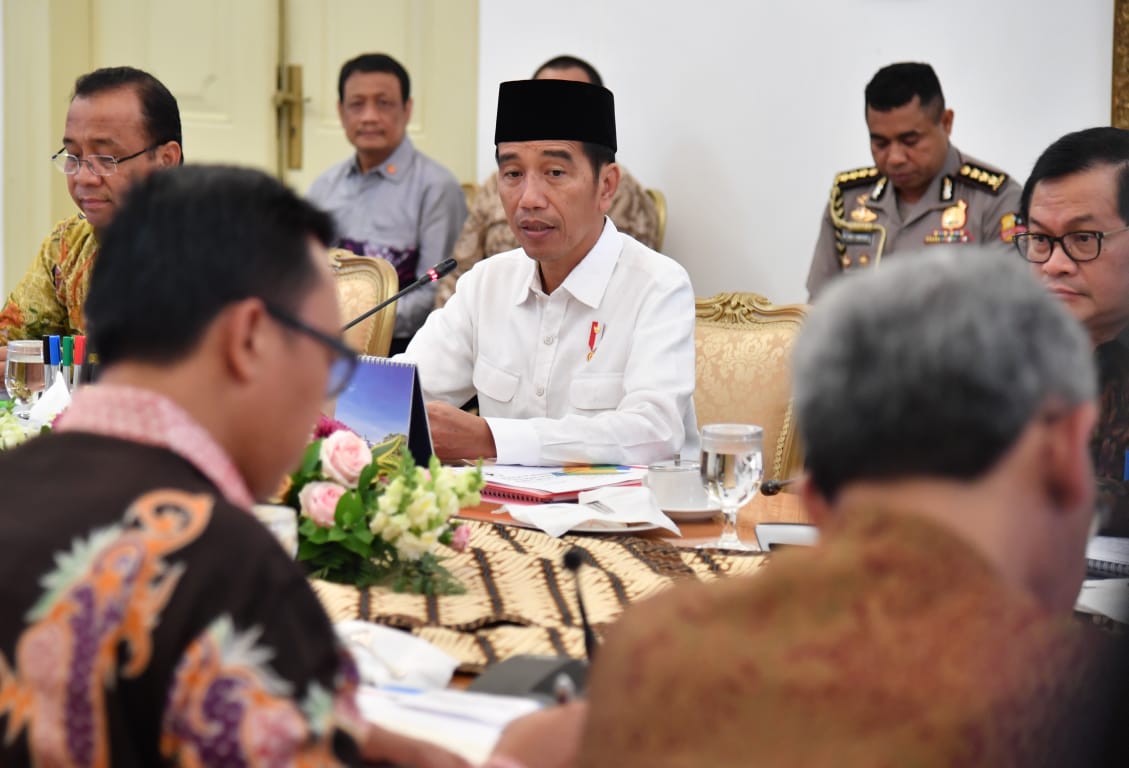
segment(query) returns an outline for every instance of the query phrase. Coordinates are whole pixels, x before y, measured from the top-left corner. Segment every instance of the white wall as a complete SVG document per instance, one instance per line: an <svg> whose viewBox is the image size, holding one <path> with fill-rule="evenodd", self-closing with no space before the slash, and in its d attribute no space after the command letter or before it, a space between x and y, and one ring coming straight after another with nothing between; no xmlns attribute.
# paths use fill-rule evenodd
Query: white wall
<svg viewBox="0 0 1129 768"><path fill-rule="evenodd" d="M1064 132L1109 122L1113 0L946 0L816 0L770 3L707 0L480 0L479 177L494 167L492 142L498 82L529 77L536 66L553 55L567 52L592 61L616 96L620 161L645 185L664 190L670 212L665 251L688 268L699 297L725 290L754 290L780 302L806 300L805 280L823 206L835 171L871 164L863 112L863 88L878 67L899 60L928 60L938 72L949 106L955 110L953 141L964 151L1024 179L1040 151Z"/></svg>

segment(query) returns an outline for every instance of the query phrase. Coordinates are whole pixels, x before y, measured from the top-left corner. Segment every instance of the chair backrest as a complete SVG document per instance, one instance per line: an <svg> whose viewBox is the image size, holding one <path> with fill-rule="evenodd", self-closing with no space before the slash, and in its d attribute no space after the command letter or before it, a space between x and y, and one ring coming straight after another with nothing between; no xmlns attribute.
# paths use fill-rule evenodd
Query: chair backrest
<svg viewBox="0 0 1129 768"><path fill-rule="evenodd" d="M665 196L659 189L649 188L645 190L647 194L652 200L656 208L657 214L657 227L654 250L662 253L662 248L664 239L667 219L667 205Z"/></svg>
<svg viewBox="0 0 1129 768"><path fill-rule="evenodd" d="M464 195L466 204L468 208L472 207L480 186L474 183L464 182L460 185Z"/></svg>
<svg viewBox="0 0 1129 768"><path fill-rule="evenodd" d="M344 249L336 248L329 251L330 265L335 271L339 306L343 325L396 293L400 289L396 269L384 258L356 255ZM395 303L345 332L345 341L352 348L363 354L382 357L387 356L390 348L395 321Z"/></svg>
<svg viewBox="0 0 1129 768"><path fill-rule="evenodd" d="M721 293L707 299L698 299L696 305L696 386L694 400L699 425L728 422L756 424L764 427L765 479L784 480L802 471L802 449L795 429L791 393L791 348L806 316L807 305L774 305L766 298L754 293Z"/></svg>

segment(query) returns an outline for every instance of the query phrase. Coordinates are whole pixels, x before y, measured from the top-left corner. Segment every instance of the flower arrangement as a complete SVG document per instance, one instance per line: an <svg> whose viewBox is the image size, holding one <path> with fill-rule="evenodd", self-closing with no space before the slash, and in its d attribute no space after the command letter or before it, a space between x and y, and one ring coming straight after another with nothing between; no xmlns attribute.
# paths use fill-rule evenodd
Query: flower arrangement
<svg viewBox="0 0 1129 768"><path fill-rule="evenodd" d="M30 427L27 421L16 416L14 412L14 403L0 400L0 451L13 448L33 437L51 431L50 426L45 425L38 429Z"/></svg>
<svg viewBox="0 0 1129 768"><path fill-rule="evenodd" d="M313 577L362 587L387 583L395 590L426 594L449 594L463 591L461 586L442 565L434 550L441 543L460 551L465 547L470 531L450 520L461 507L478 504L483 481L480 468L463 471L442 467L434 456L426 470L416 465L402 435L393 435L371 448L362 438L337 423L323 419L285 493L283 502L299 511L299 537L298 560L305 563Z"/></svg>
<svg viewBox="0 0 1129 768"><path fill-rule="evenodd" d="M26 422L21 422L12 411L12 403L3 401L0 405L0 450L12 448L28 439L30 435L26 427Z"/></svg>

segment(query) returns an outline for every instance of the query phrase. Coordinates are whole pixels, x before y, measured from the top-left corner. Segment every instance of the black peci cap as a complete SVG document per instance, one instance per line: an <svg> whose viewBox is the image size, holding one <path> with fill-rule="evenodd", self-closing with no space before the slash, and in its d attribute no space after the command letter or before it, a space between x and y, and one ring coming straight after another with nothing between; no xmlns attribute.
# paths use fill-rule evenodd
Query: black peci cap
<svg viewBox="0 0 1129 768"><path fill-rule="evenodd" d="M495 137L495 143L547 140L576 141L595 144L617 151L614 104L614 98L611 90L588 83L546 79L503 82L500 86Z"/></svg>

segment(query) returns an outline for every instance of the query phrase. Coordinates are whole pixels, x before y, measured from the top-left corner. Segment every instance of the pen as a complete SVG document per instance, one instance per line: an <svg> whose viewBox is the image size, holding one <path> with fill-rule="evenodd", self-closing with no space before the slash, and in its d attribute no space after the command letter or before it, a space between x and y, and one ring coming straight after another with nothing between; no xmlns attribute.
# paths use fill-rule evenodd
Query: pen
<svg viewBox="0 0 1129 768"><path fill-rule="evenodd" d="M60 363L60 339L58 335L50 335L48 338L48 344L45 348L44 383L44 393L53 385Z"/></svg>
<svg viewBox="0 0 1129 768"><path fill-rule="evenodd" d="M78 335L74 337L74 358L73 381L72 391L82 383L82 374L84 366L86 348L86 340L84 335Z"/></svg>
<svg viewBox="0 0 1129 768"><path fill-rule="evenodd" d="M65 386L70 390L74 387L72 379L73 375L74 347L74 337L69 335L62 338L62 347L61 370Z"/></svg>

